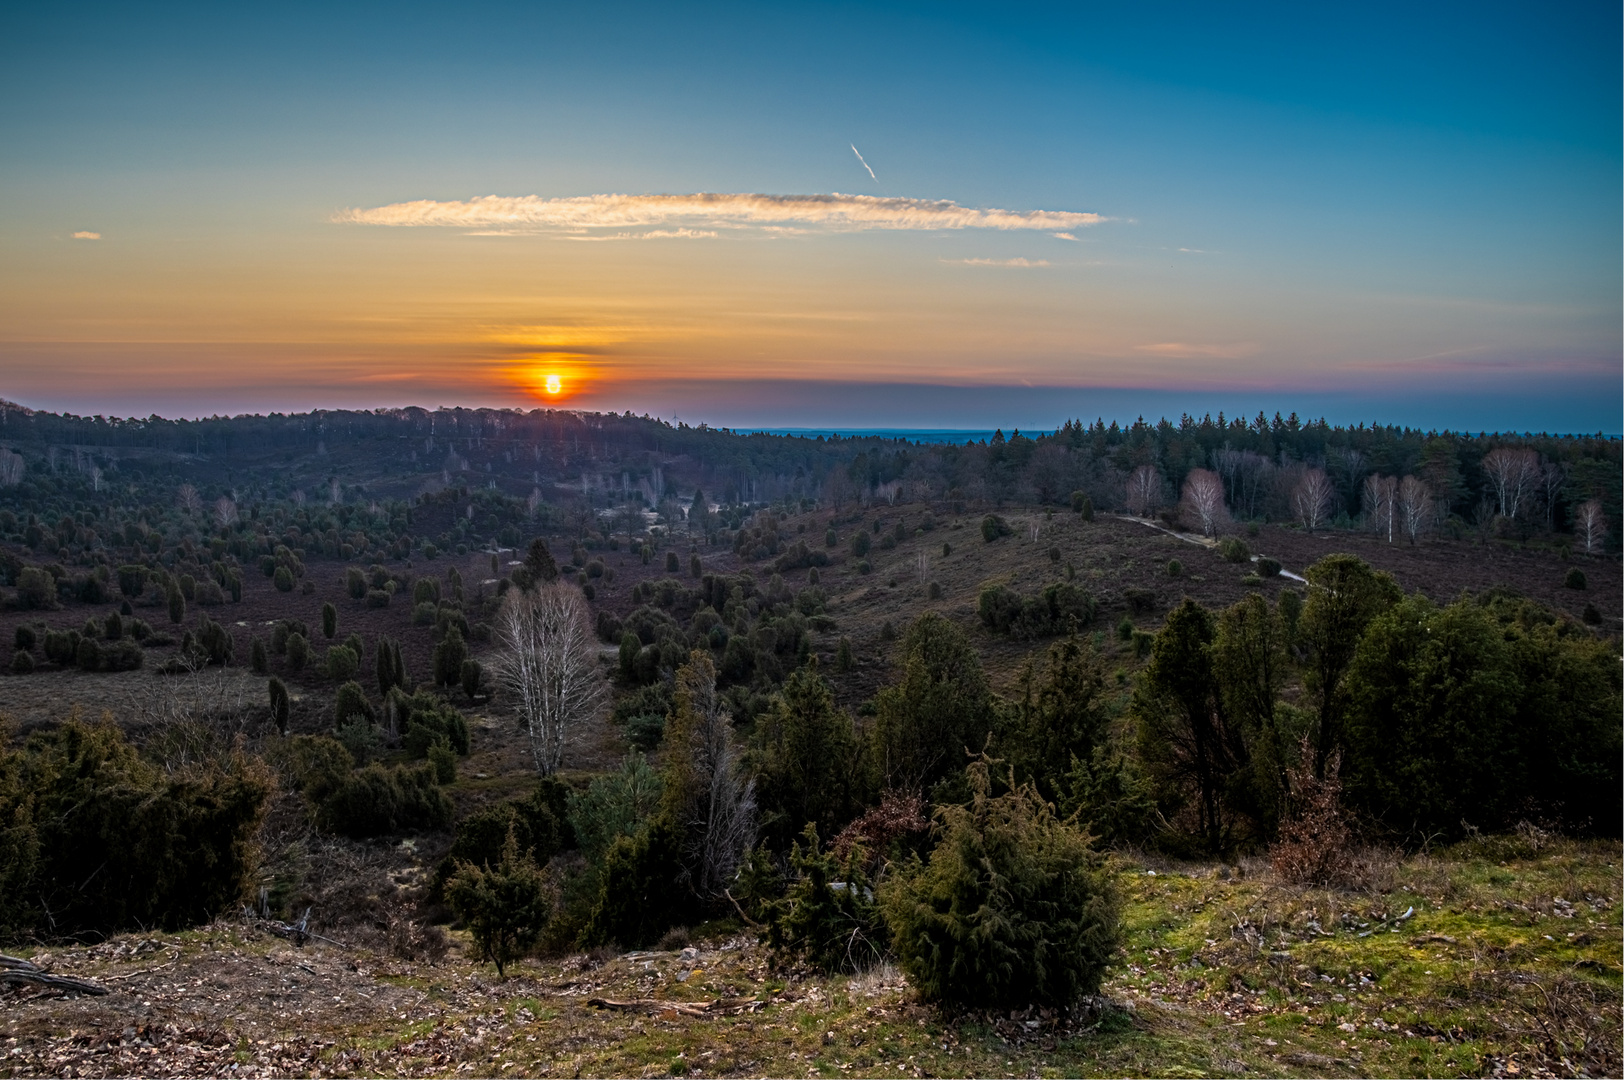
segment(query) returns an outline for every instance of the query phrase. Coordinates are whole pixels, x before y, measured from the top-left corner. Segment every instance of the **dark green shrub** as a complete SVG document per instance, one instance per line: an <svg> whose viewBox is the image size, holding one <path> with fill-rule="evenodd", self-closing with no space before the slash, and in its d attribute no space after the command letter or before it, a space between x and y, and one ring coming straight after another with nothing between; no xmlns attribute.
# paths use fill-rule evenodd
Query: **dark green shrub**
<svg viewBox="0 0 1624 1080"><path fill-rule="evenodd" d="M855 972L873 965L886 954L887 929L863 865L866 854L860 846L853 844L843 862L820 850L817 828L809 823L803 833L805 847L798 841L793 846L790 860L795 879L782 899L767 904L767 941L776 959L799 959L826 973Z"/></svg>
<svg viewBox="0 0 1624 1080"><path fill-rule="evenodd" d="M184 621L186 608L184 596L178 588L172 587L167 591L167 608L169 617L172 623L179 624Z"/></svg>
<svg viewBox="0 0 1624 1080"><path fill-rule="evenodd" d="M309 657L309 645L305 636L299 633L291 633L287 641L286 660L290 671L301 671L307 664Z"/></svg>
<svg viewBox="0 0 1624 1080"><path fill-rule="evenodd" d="M470 750L469 730L464 715L446 700L431 692L419 692L409 696L397 691L389 698L396 715L396 721L403 733L403 744L412 758L425 758L429 747L436 744L446 746L459 755L466 756Z"/></svg>
<svg viewBox="0 0 1624 1080"><path fill-rule="evenodd" d="M454 783L457 776L457 754L446 745L436 744L429 747L426 755L429 763L434 769L437 781L443 785Z"/></svg>
<svg viewBox="0 0 1624 1080"><path fill-rule="evenodd" d="M238 756L171 773L144 760L112 724L93 727L72 721L54 730L34 733L22 747L0 752L0 926L1 938L105 936L126 929L179 928L202 923L239 905L252 884L256 860L255 837L274 778L260 762Z"/></svg>
<svg viewBox="0 0 1624 1080"><path fill-rule="evenodd" d="M110 641L116 641L124 635L124 627L122 617L116 612L109 615L105 621L103 631L104 637Z"/></svg>
<svg viewBox="0 0 1624 1080"><path fill-rule="evenodd" d="M1565 574L1563 583L1566 588L1577 590L1583 590L1587 588L1587 579L1583 571L1577 567L1570 567Z"/></svg>
<svg viewBox="0 0 1624 1080"><path fill-rule="evenodd" d="M234 638L224 627L205 616L200 623L196 638L197 648L208 663L217 666L227 666L234 658Z"/></svg>
<svg viewBox="0 0 1624 1080"><path fill-rule="evenodd" d="M143 566L127 564L119 566L117 574L120 590L123 595L130 598L136 598L142 595L147 581L147 571Z"/></svg>
<svg viewBox="0 0 1624 1080"><path fill-rule="evenodd" d="M685 870L681 857L679 833L665 821L657 819L635 837L620 837L611 844L601 864L599 897L582 935L582 944L590 946L617 944L628 949L649 946L671 927L690 922L691 892L679 884Z"/></svg>
<svg viewBox="0 0 1624 1080"><path fill-rule="evenodd" d="M323 660L324 675L335 681L343 681L353 679L359 668L359 656L346 645L337 645L328 649Z"/></svg>
<svg viewBox="0 0 1624 1080"><path fill-rule="evenodd" d="M1272 557L1260 556L1256 563L1256 571L1262 577L1274 577L1279 575L1282 569L1281 563Z"/></svg>
<svg viewBox="0 0 1624 1080"><path fill-rule="evenodd" d="M93 638L81 636L75 655L75 662L81 671L92 672L97 671L101 664L101 648Z"/></svg>
<svg viewBox="0 0 1624 1080"><path fill-rule="evenodd" d="M275 741L267 747L266 758L278 771L286 788L300 792L313 807L319 806L354 769L354 758L342 744L330 736L312 736L298 735Z"/></svg>
<svg viewBox="0 0 1624 1080"><path fill-rule="evenodd" d="M871 541L868 533L860 531L853 535L852 546L852 552L854 556L861 558L867 555L871 549Z"/></svg>
<svg viewBox="0 0 1624 1080"><path fill-rule="evenodd" d="M1130 617L1124 616L1117 626L1116 631L1118 639L1123 641L1127 641L1131 640L1135 629L1134 625Z"/></svg>
<svg viewBox="0 0 1624 1080"><path fill-rule="evenodd" d="M337 625L337 609L329 602L324 602L321 609L321 621L323 636L330 641L336 635Z"/></svg>
<svg viewBox="0 0 1624 1080"><path fill-rule="evenodd" d="M359 683L351 681L341 685L335 697L334 715L335 719L335 728L342 728L351 723L358 721L370 724L376 722L376 714Z"/></svg>
<svg viewBox="0 0 1624 1080"><path fill-rule="evenodd" d="M1237 537L1230 536L1220 540L1216 549L1219 555L1226 561L1232 563L1242 563L1250 560L1250 550L1246 543Z"/></svg>
<svg viewBox="0 0 1624 1080"><path fill-rule="evenodd" d="M480 689L483 676L483 667L478 661L471 659L465 659L461 667L460 678L460 684L465 696L471 700L477 695Z"/></svg>
<svg viewBox="0 0 1624 1080"><path fill-rule="evenodd" d="M368 585L365 575L359 568L351 567L346 570L346 590L351 599L362 600L366 598L368 591Z"/></svg>
<svg viewBox="0 0 1624 1080"><path fill-rule="evenodd" d="M19 651L29 652L35 648L37 641L35 631L27 625L20 624L15 627L14 634L14 648Z"/></svg>
<svg viewBox="0 0 1624 1080"><path fill-rule="evenodd" d="M294 587L294 576L287 566L277 566L274 571L273 578L273 584L277 590L286 593L291 593Z"/></svg>
<svg viewBox="0 0 1624 1080"><path fill-rule="evenodd" d="M839 640L836 653L835 668L838 673L846 673L852 670L855 664L854 656L849 638L843 635Z"/></svg>
<svg viewBox="0 0 1624 1080"><path fill-rule="evenodd" d="M978 1007L1067 1006L1083 995L1097 993L1120 938L1120 908L1113 884L1086 832L1070 821L1061 820L1031 785L1014 786L1005 794L993 797L988 765L982 760L966 770L972 796L967 806L949 805L937 809L936 844L926 865L916 860L881 889L881 904L901 965L924 999Z"/></svg>
<svg viewBox="0 0 1624 1080"><path fill-rule="evenodd" d="M285 685L279 678L272 676L267 683L272 720L279 732L287 734L290 718L290 697Z"/></svg>
<svg viewBox="0 0 1624 1080"><path fill-rule="evenodd" d="M1049 583L1037 596L1025 597L1007 586L995 585L984 588L978 598L978 614L984 626L995 632L1026 638L1042 637L1070 632L1091 622L1096 612L1095 600L1087 591L1072 582Z"/></svg>
<svg viewBox="0 0 1624 1080"><path fill-rule="evenodd" d="M448 627L445 635L435 647L433 653L433 672L436 685L443 686L455 685L460 681L463 663L468 657L463 635L456 625Z"/></svg>
<svg viewBox="0 0 1624 1080"><path fill-rule="evenodd" d="M369 589L366 594L367 607L375 609L387 608L390 603L390 593L382 589Z"/></svg>
<svg viewBox="0 0 1624 1080"><path fill-rule="evenodd" d="M499 863L480 866L462 861L444 890L449 905L467 925L483 960L495 964L499 977L505 977L505 967L526 955L534 947L551 916L551 904L540 870L534 861L521 853L515 836L510 831Z"/></svg>
<svg viewBox="0 0 1624 1080"><path fill-rule="evenodd" d="M20 606L26 610L37 610L52 609L58 607L56 581L50 573L38 567L23 567L17 578L17 596Z"/></svg>
<svg viewBox="0 0 1624 1080"><path fill-rule="evenodd" d="M1013 530L1001 516L989 514L982 519L980 528L984 541L990 543L1002 537L1012 535Z"/></svg>
<svg viewBox="0 0 1624 1080"><path fill-rule="evenodd" d="M1168 562L1166 569L1167 575L1171 578L1177 578L1181 577L1183 569L1182 563L1178 559L1173 559Z"/></svg>
<svg viewBox="0 0 1624 1080"><path fill-rule="evenodd" d="M632 753L626 757L617 773L595 779L584 792L570 792L567 799L567 817L574 839L589 863L599 863L617 839L634 837L648 825L659 808L663 789L663 780L640 753Z"/></svg>
<svg viewBox="0 0 1624 1080"><path fill-rule="evenodd" d="M107 644L101 647L99 661L101 670L110 672L136 670L140 669L144 663L144 651L138 643L128 638L124 638Z"/></svg>
<svg viewBox="0 0 1624 1080"><path fill-rule="evenodd" d="M398 766L390 769L374 764L354 772L344 779L322 804L317 818L324 829L357 838L363 838L405 831L439 828L449 824L452 816L452 802L438 786L433 765L425 764L414 767Z"/></svg>
<svg viewBox="0 0 1624 1080"><path fill-rule="evenodd" d="M931 581L927 587L927 599L934 601L942 599L943 591L939 582Z"/></svg>
<svg viewBox="0 0 1624 1080"><path fill-rule="evenodd" d="M11 667L12 674L23 675L32 673L35 669L35 662L31 653L19 650L14 652Z"/></svg>

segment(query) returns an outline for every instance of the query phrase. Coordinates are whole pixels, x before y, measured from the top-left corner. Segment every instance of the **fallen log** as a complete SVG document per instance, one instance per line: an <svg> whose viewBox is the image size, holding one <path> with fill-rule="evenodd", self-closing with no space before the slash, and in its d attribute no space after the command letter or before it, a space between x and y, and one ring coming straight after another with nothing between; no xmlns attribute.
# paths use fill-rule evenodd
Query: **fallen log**
<svg viewBox="0 0 1624 1080"><path fill-rule="evenodd" d="M586 1001L587 1006L607 1010L658 1014L664 1012L673 1012L679 1015L698 1017L733 1015L755 1011L763 1007L765 1003L753 998L717 999L706 1003L673 1001L647 998L641 999L617 1000L605 998L593 998Z"/></svg>
<svg viewBox="0 0 1624 1080"><path fill-rule="evenodd" d="M0 970L0 983L36 985L95 996L103 996L110 993L110 989L91 982L70 977L52 975L36 969L32 970L11 967Z"/></svg>

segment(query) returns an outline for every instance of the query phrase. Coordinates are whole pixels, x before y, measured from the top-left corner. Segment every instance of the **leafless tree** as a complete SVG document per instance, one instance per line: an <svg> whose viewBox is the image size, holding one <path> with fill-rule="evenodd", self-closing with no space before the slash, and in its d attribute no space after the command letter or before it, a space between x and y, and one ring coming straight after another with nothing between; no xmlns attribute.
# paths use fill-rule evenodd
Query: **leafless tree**
<svg viewBox="0 0 1624 1080"><path fill-rule="evenodd" d="M1546 517L1546 526L1548 530L1554 530L1554 514L1558 498L1567 481L1568 469L1564 463L1554 461L1545 463L1542 468L1540 478L1540 489L1544 504Z"/></svg>
<svg viewBox="0 0 1624 1080"><path fill-rule="evenodd" d="M7 449L0 448L0 487L13 486L20 483L25 471L24 460L21 455Z"/></svg>
<svg viewBox="0 0 1624 1080"><path fill-rule="evenodd" d="M180 508L190 513L194 513L201 509L202 503L196 488L191 483L181 484L177 492L177 503Z"/></svg>
<svg viewBox="0 0 1624 1080"><path fill-rule="evenodd" d="M1220 524L1229 519L1223 496L1224 492L1222 480L1215 472L1200 468L1189 471L1183 489L1182 505L1199 525L1205 536L1214 536Z"/></svg>
<svg viewBox="0 0 1624 1080"><path fill-rule="evenodd" d="M1394 539L1398 485L1397 479L1373 474L1366 478L1363 487L1363 500L1369 526L1379 535L1385 535L1390 544Z"/></svg>
<svg viewBox="0 0 1624 1080"><path fill-rule="evenodd" d="M845 468L837 466L824 479L821 490L822 499L837 512L847 503L853 500L858 493Z"/></svg>
<svg viewBox="0 0 1624 1080"><path fill-rule="evenodd" d="M1227 447L1211 454L1214 469L1223 481L1229 504L1249 517L1256 516L1258 498L1267 489L1275 467L1267 457L1252 451L1237 451Z"/></svg>
<svg viewBox="0 0 1624 1080"><path fill-rule="evenodd" d="M496 619L500 648L493 667L512 693L518 719L529 740L536 767L544 776L554 774L561 765L566 744L599 713L608 691L598 663L598 651L588 624L586 604L578 588L571 584L557 582L539 585L534 591L509 590Z"/></svg>
<svg viewBox="0 0 1624 1080"><path fill-rule="evenodd" d="M238 513L236 503L228 496L222 496L214 503L214 514L217 524L222 527L229 527L238 520Z"/></svg>
<svg viewBox="0 0 1624 1080"><path fill-rule="evenodd" d="M1398 486L1396 496L1396 511L1403 531L1412 545L1430 528L1436 503L1430 487L1425 481L1413 476L1405 476Z"/></svg>
<svg viewBox="0 0 1624 1080"><path fill-rule="evenodd" d="M1499 516L1516 519L1525 508L1526 503L1539 484L1541 471L1539 456L1534 450L1502 447L1492 451L1483 458L1482 466L1496 497Z"/></svg>
<svg viewBox="0 0 1624 1080"><path fill-rule="evenodd" d="M1354 448L1333 448L1328 454L1327 464L1329 472L1338 485L1341 492L1350 504L1354 501L1358 493L1360 484L1366 473L1367 463L1364 453Z"/></svg>
<svg viewBox="0 0 1624 1080"><path fill-rule="evenodd" d="M1329 518L1334 504L1334 487L1324 470L1315 468L1305 472L1291 493L1292 511L1297 520L1310 531L1324 525Z"/></svg>
<svg viewBox="0 0 1624 1080"><path fill-rule="evenodd" d="M1153 466L1146 464L1137 467L1130 475L1127 482L1126 497L1126 505L1130 512L1138 516L1148 516L1160 505L1163 480L1159 471Z"/></svg>
<svg viewBox="0 0 1624 1080"><path fill-rule="evenodd" d="M1591 499L1575 508L1575 529L1577 536L1583 539L1586 552L1591 553L1601 548L1607 534L1606 518L1602 504L1598 499Z"/></svg>
<svg viewBox="0 0 1624 1080"><path fill-rule="evenodd" d="M684 861L693 890L703 897L718 897L726 889L755 840L755 788L742 765L730 717L715 684L715 670L708 653L697 649L676 673L675 706L667 733L666 800L683 832Z"/></svg>

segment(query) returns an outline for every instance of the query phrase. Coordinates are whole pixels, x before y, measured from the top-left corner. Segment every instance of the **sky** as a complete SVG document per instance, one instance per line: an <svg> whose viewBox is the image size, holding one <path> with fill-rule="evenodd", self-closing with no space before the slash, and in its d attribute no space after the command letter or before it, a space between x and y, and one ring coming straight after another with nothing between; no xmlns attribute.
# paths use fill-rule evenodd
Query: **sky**
<svg viewBox="0 0 1624 1080"><path fill-rule="evenodd" d="M610 409L734 427L1051 428L1072 417L1279 412L1441 429L1624 431L1619 5L1546 4L590 5L42 5L10 12L0 61L0 398L91 415L199 415L416 404Z"/></svg>

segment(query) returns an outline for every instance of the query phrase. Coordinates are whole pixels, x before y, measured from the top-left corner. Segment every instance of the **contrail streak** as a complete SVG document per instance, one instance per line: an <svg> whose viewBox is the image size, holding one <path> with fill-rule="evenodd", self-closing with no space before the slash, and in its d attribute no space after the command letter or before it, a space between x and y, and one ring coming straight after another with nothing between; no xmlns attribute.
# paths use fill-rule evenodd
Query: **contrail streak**
<svg viewBox="0 0 1624 1080"><path fill-rule="evenodd" d="M861 164L869 172L871 179L878 180L871 167L867 165L866 161L853 143L851 148Z"/></svg>

